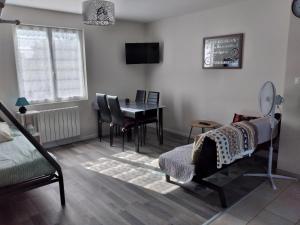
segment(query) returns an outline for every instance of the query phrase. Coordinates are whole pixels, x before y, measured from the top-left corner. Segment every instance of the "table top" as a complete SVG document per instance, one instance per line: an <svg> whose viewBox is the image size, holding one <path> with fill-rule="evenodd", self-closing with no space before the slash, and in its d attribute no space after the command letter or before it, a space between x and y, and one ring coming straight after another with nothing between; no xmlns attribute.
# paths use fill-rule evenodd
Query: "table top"
<svg viewBox="0 0 300 225"><path fill-rule="evenodd" d="M192 122L192 126L194 127L203 128L214 128L212 129L217 128L222 126L222 125L218 123L213 121L201 120L196 120Z"/></svg>
<svg viewBox="0 0 300 225"><path fill-rule="evenodd" d="M165 108L165 106L163 105L151 104L143 103L129 102L129 104L127 104L126 105L125 100L120 100L120 106L122 111L127 112L133 113L144 112L150 110Z"/></svg>

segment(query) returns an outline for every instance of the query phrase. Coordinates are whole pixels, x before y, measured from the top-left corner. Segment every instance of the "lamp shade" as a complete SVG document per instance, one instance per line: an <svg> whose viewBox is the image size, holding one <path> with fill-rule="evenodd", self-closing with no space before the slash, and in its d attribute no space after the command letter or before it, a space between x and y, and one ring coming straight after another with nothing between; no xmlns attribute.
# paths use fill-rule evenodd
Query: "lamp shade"
<svg viewBox="0 0 300 225"><path fill-rule="evenodd" d="M2 8L4 8L5 4L5 0L0 0L0 15L1 17Z"/></svg>
<svg viewBox="0 0 300 225"><path fill-rule="evenodd" d="M16 106L25 106L30 105L26 98L25 97L21 97L17 99Z"/></svg>
<svg viewBox="0 0 300 225"><path fill-rule="evenodd" d="M114 3L109 1L95 0L89 0L83 2L83 13L82 11L83 19L84 23L88 25L95 25L104 26L113 25L115 22L115 12Z"/></svg>

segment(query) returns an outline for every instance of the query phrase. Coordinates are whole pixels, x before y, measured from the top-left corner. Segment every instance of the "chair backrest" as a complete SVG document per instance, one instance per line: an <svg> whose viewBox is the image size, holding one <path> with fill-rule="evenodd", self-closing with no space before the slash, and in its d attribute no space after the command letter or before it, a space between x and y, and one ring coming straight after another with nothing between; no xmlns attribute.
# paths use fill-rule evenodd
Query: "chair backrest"
<svg viewBox="0 0 300 225"><path fill-rule="evenodd" d="M146 91L144 90L137 90L136 95L135 102L138 103L144 103L146 99Z"/></svg>
<svg viewBox="0 0 300 225"><path fill-rule="evenodd" d="M112 122L112 118L110 110L108 106L107 100L107 96L104 94L96 93L97 102L99 109L100 117L101 121L105 122L110 123Z"/></svg>
<svg viewBox="0 0 300 225"><path fill-rule="evenodd" d="M148 94L147 103L150 104L157 104L158 106L159 102L160 94L159 92L149 91Z"/></svg>
<svg viewBox="0 0 300 225"><path fill-rule="evenodd" d="M124 124L124 116L121 110L118 98L117 96L107 96L108 102L110 108L112 119L113 124L121 126L125 125Z"/></svg>

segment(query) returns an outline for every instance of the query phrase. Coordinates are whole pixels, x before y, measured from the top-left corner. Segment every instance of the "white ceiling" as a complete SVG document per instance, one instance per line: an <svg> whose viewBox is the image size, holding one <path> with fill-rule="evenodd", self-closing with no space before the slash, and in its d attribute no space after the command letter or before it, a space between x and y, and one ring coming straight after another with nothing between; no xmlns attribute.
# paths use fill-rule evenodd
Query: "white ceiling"
<svg viewBox="0 0 300 225"><path fill-rule="evenodd" d="M236 2L240 2L242 0L110 0L115 3L116 13L116 18L144 22L149 22L169 17L181 15L192 12L199 11L222 6ZM81 5L84 0L7 0L6 3L9 4L45 9L61 11L66 12L76 13L81 14Z"/></svg>

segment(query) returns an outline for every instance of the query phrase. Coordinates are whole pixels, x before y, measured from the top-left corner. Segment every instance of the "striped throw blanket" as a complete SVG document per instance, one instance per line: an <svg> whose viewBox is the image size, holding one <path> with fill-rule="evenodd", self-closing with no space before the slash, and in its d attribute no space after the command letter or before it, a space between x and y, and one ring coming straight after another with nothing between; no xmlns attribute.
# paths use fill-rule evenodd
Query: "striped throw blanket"
<svg viewBox="0 0 300 225"><path fill-rule="evenodd" d="M222 165L231 163L238 159L242 158L247 155L251 155L254 151L257 145L257 133L256 129L254 125L247 121L243 121L241 122L230 124L217 129L209 131L203 134L198 135L195 139L193 146L193 160L195 162L194 155L199 155L199 151L201 151L205 138L209 138L216 143L217 155L217 168L222 168Z"/></svg>

